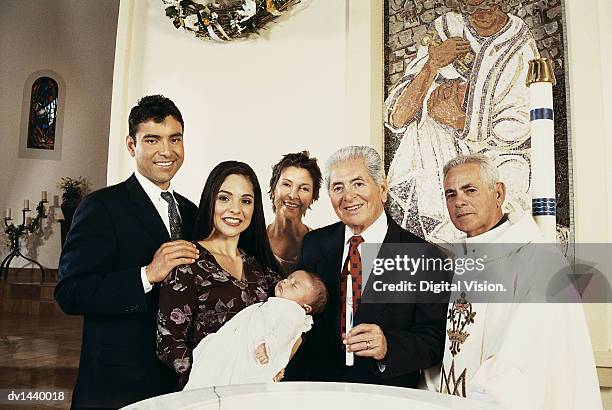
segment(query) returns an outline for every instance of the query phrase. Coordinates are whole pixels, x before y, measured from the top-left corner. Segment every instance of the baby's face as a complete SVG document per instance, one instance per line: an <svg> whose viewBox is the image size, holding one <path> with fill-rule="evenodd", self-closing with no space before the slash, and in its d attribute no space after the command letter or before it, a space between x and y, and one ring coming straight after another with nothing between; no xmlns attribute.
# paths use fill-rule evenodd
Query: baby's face
<svg viewBox="0 0 612 410"><path fill-rule="evenodd" d="M292 273L285 279L278 282L274 290L275 296L281 298L292 300L303 306L305 304L310 304L314 298L314 292L315 292L312 280L308 274L301 270L299 270Z"/></svg>

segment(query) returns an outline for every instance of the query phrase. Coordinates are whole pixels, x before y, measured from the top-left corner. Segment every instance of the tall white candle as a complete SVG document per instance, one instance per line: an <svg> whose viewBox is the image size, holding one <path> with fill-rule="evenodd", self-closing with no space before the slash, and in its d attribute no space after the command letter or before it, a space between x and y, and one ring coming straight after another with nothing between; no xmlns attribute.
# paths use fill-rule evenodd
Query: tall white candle
<svg viewBox="0 0 612 410"><path fill-rule="evenodd" d="M5 219L11 219L11 208L6 208Z"/></svg>
<svg viewBox="0 0 612 410"><path fill-rule="evenodd" d="M552 64L547 58L529 61L529 73L526 81L530 91L531 141L531 176L532 214L535 221L549 242L553 243L557 242L556 235L555 164L554 133L553 86L556 82Z"/></svg>
<svg viewBox="0 0 612 410"><path fill-rule="evenodd" d="M346 311L345 318L346 328L346 332L347 338L349 332L353 326L353 297L352 278L351 273L347 274L346 289ZM345 362L346 366L354 366L354 353L347 350L346 353Z"/></svg>
<svg viewBox="0 0 612 410"><path fill-rule="evenodd" d="M29 201L30 200L26 199L24 201L24 210L29 210Z"/></svg>
<svg viewBox="0 0 612 410"><path fill-rule="evenodd" d="M42 191L41 195L42 201L47 201L47 191Z"/></svg>

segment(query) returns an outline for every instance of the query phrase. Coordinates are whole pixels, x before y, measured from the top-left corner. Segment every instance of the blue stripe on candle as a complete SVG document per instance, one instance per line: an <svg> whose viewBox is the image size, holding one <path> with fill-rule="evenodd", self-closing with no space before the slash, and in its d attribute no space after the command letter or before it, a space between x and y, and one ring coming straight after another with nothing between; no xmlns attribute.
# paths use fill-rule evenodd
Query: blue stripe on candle
<svg viewBox="0 0 612 410"><path fill-rule="evenodd" d="M532 198L532 216L552 216L556 215L556 200L553 198Z"/></svg>
<svg viewBox="0 0 612 410"><path fill-rule="evenodd" d="M530 113L531 121L546 119L547 120L554 120L554 114L553 109L549 108L537 108L539 109L535 109L531 110L531 115Z"/></svg>

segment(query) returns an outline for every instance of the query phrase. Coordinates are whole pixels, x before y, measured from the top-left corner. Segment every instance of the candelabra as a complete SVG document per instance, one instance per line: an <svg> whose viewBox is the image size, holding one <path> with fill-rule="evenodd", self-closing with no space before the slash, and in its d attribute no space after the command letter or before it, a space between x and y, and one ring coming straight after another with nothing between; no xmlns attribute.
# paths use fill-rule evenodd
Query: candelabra
<svg viewBox="0 0 612 410"><path fill-rule="evenodd" d="M29 216L26 220L26 213L30 212L29 205L29 201L24 201L24 209L22 209L22 223L18 225L13 225L10 209L7 209L7 213L4 219L5 230L10 242L10 253L4 259L0 265L1 273L7 279L10 263L15 258L20 257L37 265L41 272L43 282L45 278L45 271L41 264L34 259L24 256L20 251L20 237L25 234L34 232L38 228L42 218L46 218L44 203L47 203L45 192L42 199L38 204L36 208L37 214L32 220Z"/></svg>

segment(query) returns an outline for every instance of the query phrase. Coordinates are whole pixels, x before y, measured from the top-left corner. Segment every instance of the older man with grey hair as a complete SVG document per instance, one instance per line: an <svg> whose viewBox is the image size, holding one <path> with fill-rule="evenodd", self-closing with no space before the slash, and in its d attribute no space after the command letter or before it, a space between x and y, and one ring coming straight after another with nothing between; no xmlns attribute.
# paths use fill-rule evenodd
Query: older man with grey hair
<svg viewBox="0 0 612 410"><path fill-rule="evenodd" d="M529 213L503 214L502 207L505 196L505 185L500 180L497 169L487 157L478 154L458 157L449 161L443 169L446 204L452 223L467 236L460 253L484 260L484 279L490 282L501 280L508 292L503 298L466 291L452 298L448 311L445 354L439 380L432 383L439 392L497 403L507 409L601 409L595 365L584 314L575 289L563 286L558 289L564 289L562 303L542 303L550 300L549 295L542 291L549 283L550 274L567 272L568 263L553 244L544 245L545 239Z"/></svg>
<svg viewBox="0 0 612 410"><path fill-rule="evenodd" d="M340 221L336 223L310 232L304 237L298 268L316 272L321 276L329 291L329 301L324 311L315 317L315 324L287 371L286 379L295 380L353 382L416 387L421 370L440 363L443 345L446 304L440 303L423 304L409 303L360 303L361 289L361 255L364 244L398 243L418 246L426 252L439 255L433 246L398 226L396 222L383 211L387 197L387 186L381 158L373 148L365 146L349 146L339 150L330 157L325 167L325 180L332 205ZM355 326L346 334L346 300L352 298L347 293L347 280L352 280L352 296ZM354 365L347 365L346 352L354 354Z"/></svg>
<svg viewBox="0 0 612 410"><path fill-rule="evenodd" d="M456 228L465 233L470 237L478 235L488 231L498 225L504 223L507 219L502 210L502 205L504 201L506 192L505 184L500 181L497 169L486 156L479 154L474 154L467 156L460 156L448 162L443 169L446 204L452 222ZM466 185L457 185L465 182Z"/></svg>

